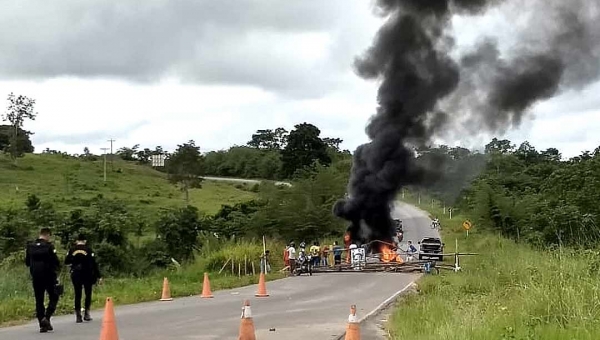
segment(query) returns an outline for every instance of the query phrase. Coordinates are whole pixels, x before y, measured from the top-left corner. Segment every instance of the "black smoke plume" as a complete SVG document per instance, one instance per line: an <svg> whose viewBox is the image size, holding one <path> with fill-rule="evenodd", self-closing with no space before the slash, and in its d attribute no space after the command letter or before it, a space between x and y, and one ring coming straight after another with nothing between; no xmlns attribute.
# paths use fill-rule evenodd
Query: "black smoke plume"
<svg viewBox="0 0 600 340"><path fill-rule="evenodd" d="M566 90L579 89L597 79L600 71L600 6L598 0L534 0L509 2L489 0L379 0L376 5L387 20L376 35L374 43L355 64L359 76L380 81L377 112L371 119L365 131L372 142L360 146L355 150L348 191L349 197L335 203L334 214L351 222L348 229L354 242L361 243L377 240L390 241L394 232L389 208L401 187L408 185L418 185L429 177L428 171L417 165L414 149L429 144L434 136L443 136L460 128L476 133L483 131L501 132L518 125L530 107L538 101L552 97ZM452 15L481 15L493 6L503 7L512 15L526 12L526 24L513 39L517 40L506 55L502 55L494 39L484 36L471 51L457 58L450 57L454 47L451 29Z"/></svg>

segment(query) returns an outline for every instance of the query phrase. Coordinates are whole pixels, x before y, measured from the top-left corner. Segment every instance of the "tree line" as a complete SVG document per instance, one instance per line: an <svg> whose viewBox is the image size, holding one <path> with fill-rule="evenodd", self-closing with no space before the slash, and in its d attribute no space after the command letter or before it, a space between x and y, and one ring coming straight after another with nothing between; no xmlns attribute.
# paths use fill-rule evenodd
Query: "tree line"
<svg viewBox="0 0 600 340"><path fill-rule="evenodd" d="M340 146L343 141L338 138L321 137L321 130L313 124L303 123L295 125L294 129L289 132L283 128L257 130L245 145L235 145L226 150L213 151L200 155L202 159L202 174L212 176L265 179L270 180L291 179L304 169L313 166L317 163L328 166L337 160L351 157L351 153L347 150L341 150ZM150 164L151 155L165 155L168 164L172 154L164 151L160 145L153 150L148 148L140 149L139 144L132 147L124 147L118 150L117 154L124 160L137 162L141 164ZM180 153L195 144L193 140L185 144L179 145L175 153Z"/></svg>
<svg viewBox="0 0 600 340"><path fill-rule="evenodd" d="M509 140L494 139L485 146L484 152L474 152L464 149L451 148L443 146L428 149L425 154L435 154L443 166L443 175L421 188L474 217L481 227L499 232L504 236L543 247L553 246L596 247L600 241L600 204L600 146L593 151L585 151L577 156L563 160L560 151L554 147L539 151L527 141L517 147Z"/></svg>

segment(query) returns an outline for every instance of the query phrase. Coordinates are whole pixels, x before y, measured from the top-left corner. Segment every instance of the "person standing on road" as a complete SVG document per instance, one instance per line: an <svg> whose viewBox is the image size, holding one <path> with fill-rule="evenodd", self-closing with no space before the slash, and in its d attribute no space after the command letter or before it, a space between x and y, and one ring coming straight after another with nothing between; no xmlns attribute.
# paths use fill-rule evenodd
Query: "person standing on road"
<svg viewBox="0 0 600 340"><path fill-rule="evenodd" d="M295 269L296 261L296 254L295 243L293 242L292 241L287 249L289 263L290 269L290 273L293 273Z"/></svg>
<svg viewBox="0 0 600 340"><path fill-rule="evenodd" d="M320 248L317 241L316 243L316 240L310 248L311 260L313 268L314 267L318 267L320 263L320 258L319 254L320 252Z"/></svg>
<svg viewBox="0 0 600 340"><path fill-rule="evenodd" d="M409 262L413 260L414 259L414 255L417 253L417 249L416 248L412 243L413 242L409 240L408 242L407 255L407 261Z"/></svg>
<svg viewBox="0 0 600 340"><path fill-rule="evenodd" d="M327 267L329 264L329 260L328 262L329 256L329 247L328 245L324 245L321 250L321 265L325 267Z"/></svg>
<svg viewBox="0 0 600 340"><path fill-rule="evenodd" d="M332 250L334 257L334 265L341 265L341 258L343 250L340 246L339 246L337 241L334 241L333 249Z"/></svg>
<svg viewBox="0 0 600 340"><path fill-rule="evenodd" d="M284 265L284 266L289 268L290 264L289 263L289 253L288 251L289 247L289 243L285 248L283 253Z"/></svg>
<svg viewBox="0 0 600 340"><path fill-rule="evenodd" d="M93 285L97 283L101 277L100 273L93 250L88 246L86 238L83 234L79 234L76 241L75 245L71 247L65 259L65 264L71 266L71 278L74 290L74 306L76 317L76 323L80 323L84 321L91 321L92 319L89 313L91 305ZM85 293L84 310L84 315L82 319L81 309L82 289Z"/></svg>
<svg viewBox="0 0 600 340"><path fill-rule="evenodd" d="M57 256L56 251L50 240L51 236L51 232L49 228L42 228L37 239L27 245L25 259L25 263L29 268L32 281L36 304L36 316L38 320L41 334L53 330L50 320L56 309L59 298L59 293L56 288L58 284L58 273L60 269L60 262ZM44 302L46 293L49 295L49 301L46 309Z"/></svg>

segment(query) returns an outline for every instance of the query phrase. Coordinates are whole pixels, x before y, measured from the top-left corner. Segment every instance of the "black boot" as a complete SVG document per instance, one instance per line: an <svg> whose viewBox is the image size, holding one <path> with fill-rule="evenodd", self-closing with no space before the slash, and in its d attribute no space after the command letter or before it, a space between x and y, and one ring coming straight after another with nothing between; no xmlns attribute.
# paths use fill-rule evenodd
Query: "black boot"
<svg viewBox="0 0 600 340"><path fill-rule="evenodd" d="M82 323L83 321L81 313L81 310L77 310L75 311L76 313L76 323Z"/></svg>
<svg viewBox="0 0 600 340"><path fill-rule="evenodd" d="M87 308L84 313L84 318L82 318L86 321L92 321L92 319L89 313L89 311Z"/></svg>
<svg viewBox="0 0 600 340"><path fill-rule="evenodd" d="M39 320L40 333L44 333L48 332L47 325L47 320L44 318L43 318Z"/></svg>
<svg viewBox="0 0 600 340"><path fill-rule="evenodd" d="M40 333L45 333L49 331L51 327L51 326L47 318L45 317L39 321L40 331Z"/></svg>
<svg viewBox="0 0 600 340"><path fill-rule="evenodd" d="M48 331L53 331L53 328L50 321L50 317L46 317L47 323L46 327Z"/></svg>

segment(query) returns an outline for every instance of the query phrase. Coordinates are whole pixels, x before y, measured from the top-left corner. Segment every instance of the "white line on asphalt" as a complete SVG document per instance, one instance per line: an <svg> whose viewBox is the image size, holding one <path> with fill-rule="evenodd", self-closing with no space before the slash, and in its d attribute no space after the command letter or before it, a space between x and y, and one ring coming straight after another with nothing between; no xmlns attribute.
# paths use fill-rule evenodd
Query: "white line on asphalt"
<svg viewBox="0 0 600 340"><path fill-rule="evenodd" d="M383 309L399 296L401 294L409 288L416 282L412 281L406 286L400 290L395 293L387 299L384 301L374 309L360 319L359 320L358 322L361 323L382 309Z"/></svg>

